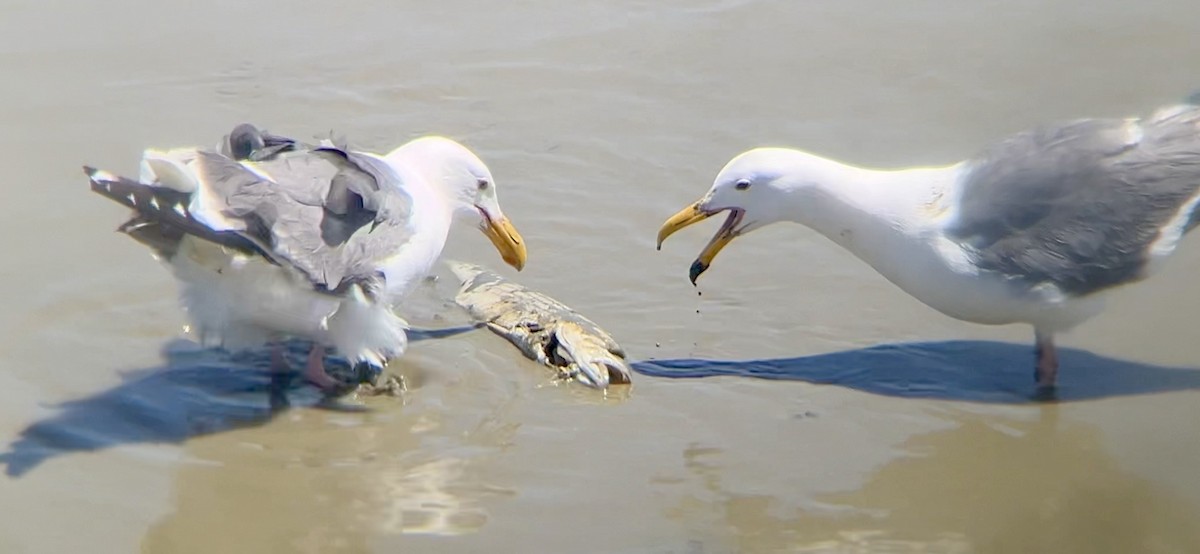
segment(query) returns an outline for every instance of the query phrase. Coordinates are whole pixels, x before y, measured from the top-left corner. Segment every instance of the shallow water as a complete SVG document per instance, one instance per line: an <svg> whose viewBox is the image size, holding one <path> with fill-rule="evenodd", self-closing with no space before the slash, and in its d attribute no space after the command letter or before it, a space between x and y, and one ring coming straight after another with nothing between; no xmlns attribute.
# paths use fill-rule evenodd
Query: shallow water
<svg viewBox="0 0 1200 554"><path fill-rule="evenodd" d="M681 234L656 253L653 236L663 219L702 193L728 158L756 144L787 144L867 166L941 164L969 155L987 141L1050 119L1139 114L1199 90L1200 14L1193 3L904 2L631 1L581 4L527 1L495 6L461 0L395 8L391 3L221 2L184 6L122 0L96 4L9 1L0 8L0 145L6 152L2 232L9 237L0 276L6 309L0 312L0 461L0 552L476 552L1200 552L1200 432L1200 342L1195 341L1193 269L1200 267L1200 247L1189 243L1155 280L1116 295L1104 315L1064 337L1061 403L1030 403L1030 331L1021 327L983 327L950 320L917 303L848 254L807 229L782 225L736 241L693 290L686 269L716 224ZM513 277L578 309L613 333L638 363L632 391L607 398L579 387L558 385L499 338L482 331L414 342L410 354L392 366L411 386L404 399L372 398L355 405L323 405L309 389L274 387L258 363L197 350L184 340L170 276L135 243L113 232L125 211L87 192L79 166L87 163L130 174L143 147L209 144L242 120L303 139L335 130L362 148L386 150L417 134L435 132L465 141L487 161L498 179L502 206L529 242L529 265ZM446 301L454 286L444 280L419 292L407 317L424 329L459 325L466 318ZM486 240L467 227L454 236L447 254L502 268Z"/></svg>

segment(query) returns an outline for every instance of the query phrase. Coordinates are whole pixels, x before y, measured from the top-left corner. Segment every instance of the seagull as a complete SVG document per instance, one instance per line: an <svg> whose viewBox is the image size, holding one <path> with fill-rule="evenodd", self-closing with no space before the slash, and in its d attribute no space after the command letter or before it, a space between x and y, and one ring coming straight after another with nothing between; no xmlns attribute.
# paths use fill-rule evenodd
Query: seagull
<svg viewBox="0 0 1200 554"><path fill-rule="evenodd" d="M981 324L1030 324L1035 332L1035 379L1039 391L1054 390L1059 363L1054 337L1101 313L1107 292L1140 281L1160 270L1188 231L1199 223L1196 208L1200 195L1200 106L1183 104L1160 108L1145 117L1078 119L1045 125L1009 136L982 149L976 156L949 165L886 170L856 167L799 150L773 147L754 148L735 157L720 171L708 193L664 222L658 234L658 248L674 232L721 212L729 212L723 224L692 265L689 274L693 286L723 247L735 238L775 222L788 221L806 225L852 253L905 292L948 317Z"/></svg>
<svg viewBox="0 0 1200 554"><path fill-rule="evenodd" d="M149 149L144 152L137 181L91 167L84 167L93 191L133 210L132 216L117 229L150 248L181 283L181 302L202 343L237 350L272 344L272 369L286 369L281 342L289 337L313 341L303 374L308 381L330 393L346 386L326 373L323 362L327 347L351 361L379 368L405 351L407 323L394 312L401 300L432 268L443 249L454 218L473 218L507 263L520 271L527 256L524 240L499 207L495 180L486 165L464 145L440 136L418 137L384 155L355 151L326 139L314 146L263 131L248 123L239 125L214 148Z"/></svg>

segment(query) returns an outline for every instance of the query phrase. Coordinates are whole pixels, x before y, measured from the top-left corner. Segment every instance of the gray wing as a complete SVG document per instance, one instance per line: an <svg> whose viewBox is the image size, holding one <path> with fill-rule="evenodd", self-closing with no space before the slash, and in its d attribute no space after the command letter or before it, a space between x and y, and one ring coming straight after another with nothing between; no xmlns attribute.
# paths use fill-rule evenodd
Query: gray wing
<svg viewBox="0 0 1200 554"><path fill-rule="evenodd" d="M1200 108L1192 107L1137 121L1092 119L1032 130L999 143L969 162L962 186L958 215L948 228L948 234L971 251L978 266L1032 286L1049 281L1067 294L1082 295L1143 277L1151 245L1200 189ZM1189 231L1197 222L1193 216L1183 227Z"/></svg>
<svg viewBox="0 0 1200 554"><path fill-rule="evenodd" d="M193 216L206 222L210 228L235 231L262 245L274 262L290 266L304 274L319 290L340 291L351 283L378 284L382 277L378 263L394 255L412 237L408 224L412 200L404 193L394 172L382 162L367 156L332 147L308 147L293 142L285 149L256 162L240 162L215 152L200 152L195 162L199 199L192 204Z"/></svg>

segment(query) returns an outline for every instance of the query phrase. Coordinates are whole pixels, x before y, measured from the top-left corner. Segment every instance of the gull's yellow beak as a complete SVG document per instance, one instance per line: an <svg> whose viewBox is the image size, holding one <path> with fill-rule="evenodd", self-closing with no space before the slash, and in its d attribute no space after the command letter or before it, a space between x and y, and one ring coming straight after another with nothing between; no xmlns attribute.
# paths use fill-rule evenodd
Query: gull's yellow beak
<svg viewBox="0 0 1200 554"><path fill-rule="evenodd" d="M699 201L680 211L665 221L658 232L657 243L657 249L661 251L661 245L669 236L686 227L708 218L712 215L701 210Z"/></svg>
<svg viewBox="0 0 1200 554"><path fill-rule="evenodd" d="M527 252L523 239L520 234L506 217L502 216L495 220L486 216L481 231L488 237L501 256L504 261L519 271L524 267L527 256Z"/></svg>
<svg viewBox="0 0 1200 554"><path fill-rule="evenodd" d="M689 279L694 285L699 275L706 271L719 252L738 235L735 231L736 224L740 222L744 212L739 209L732 209L729 218L705 247L691 266L689 272ZM679 230L710 217L717 212L707 212L701 208L700 200L669 218L661 227L658 234L658 248L661 249L662 242L672 234Z"/></svg>

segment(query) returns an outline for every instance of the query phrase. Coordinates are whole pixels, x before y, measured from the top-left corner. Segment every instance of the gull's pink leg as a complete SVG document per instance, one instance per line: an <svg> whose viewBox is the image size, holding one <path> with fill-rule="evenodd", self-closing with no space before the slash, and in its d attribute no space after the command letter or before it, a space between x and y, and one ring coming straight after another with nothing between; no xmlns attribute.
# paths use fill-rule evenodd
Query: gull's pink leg
<svg viewBox="0 0 1200 554"><path fill-rule="evenodd" d="M1052 334L1035 329L1035 337L1036 341L1035 352L1037 361L1036 365L1035 378L1039 388L1053 388L1056 383L1057 372L1059 365L1057 353Z"/></svg>
<svg viewBox="0 0 1200 554"><path fill-rule="evenodd" d="M335 379L326 372L324 367L323 360L325 352L324 346L315 343L308 357L303 375L306 380L324 390L333 390L344 386L341 382Z"/></svg>

